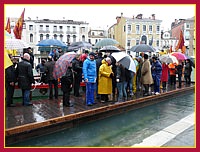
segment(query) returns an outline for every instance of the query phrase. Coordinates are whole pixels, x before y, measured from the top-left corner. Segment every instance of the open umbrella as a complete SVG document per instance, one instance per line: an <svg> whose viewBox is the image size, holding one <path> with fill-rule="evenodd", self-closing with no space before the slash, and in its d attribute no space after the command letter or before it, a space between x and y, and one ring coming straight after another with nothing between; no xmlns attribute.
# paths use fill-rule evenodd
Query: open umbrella
<svg viewBox="0 0 200 152"><path fill-rule="evenodd" d="M97 48L105 46L114 45L120 43L114 39L110 38L105 38L101 40L96 43L95 46Z"/></svg>
<svg viewBox="0 0 200 152"><path fill-rule="evenodd" d="M60 78L65 74L70 63L74 58L76 54L75 52L68 52L64 54L56 61L53 72L53 77L56 79Z"/></svg>
<svg viewBox="0 0 200 152"><path fill-rule="evenodd" d="M13 64L6 51L4 51L4 69L5 69L11 66L12 64L13 66Z"/></svg>
<svg viewBox="0 0 200 152"><path fill-rule="evenodd" d="M52 46L62 47L66 47L68 46L61 41L56 39L46 39L41 41L35 46L51 47Z"/></svg>
<svg viewBox="0 0 200 152"><path fill-rule="evenodd" d="M171 55L176 57L178 61L179 60L186 60L187 59L186 55L180 52L175 52L171 53Z"/></svg>
<svg viewBox="0 0 200 152"><path fill-rule="evenodd" d="M131 71L136 72L136 67L135 63L131 57L127 54L124 52L115 52L111 54L115 59L117 63L118 62L121 64L127 69Z"/></svg>
<svg viewBox="0 0 200 152"><path fill-rule="evenodd" d="M30 47L31 46L24 41L19 39L6 39L5 42L5 48L8 50L16 50Z"/></svg>
<svg viewBox="0 0 200 152"><path fill-rule="evenodd" d="M155 48L152 47L152 46L144 44L140 44L133 46L130 50L134 52L155 52L156 51Z"/></svg>
<svg viewBox="0 0 200 152"><path fill-rule="evenodd" d="M187 56L186 54L187 59L189 59L191 64L193 67L194 69L195 67L195 57L193 56Z"/></svg>
<svg viewBox="0 0 200 152"><path fill-rule="evenodd" d="M178 65L178 61L176 57L169 54L167 54L160 56L159 59L161 62L170 63L177 63Z"/></svg>
<svg viewBox="0 0 200 152"><path fill-rule="evenodd" d="M100 52L120 52L121 50L115 46L111 46L113 45L109 46L104 46L101 50L100 48Z"/></svg>
<svg viewBox="0 0 200 152"><path fill-rule="evenodd" d="M77 50L81 48L84 49L88 49L92 48L92 44L89 43L84 41L78 41L80 42L75 42L70 45L68 49L69 50Z"/></svg>

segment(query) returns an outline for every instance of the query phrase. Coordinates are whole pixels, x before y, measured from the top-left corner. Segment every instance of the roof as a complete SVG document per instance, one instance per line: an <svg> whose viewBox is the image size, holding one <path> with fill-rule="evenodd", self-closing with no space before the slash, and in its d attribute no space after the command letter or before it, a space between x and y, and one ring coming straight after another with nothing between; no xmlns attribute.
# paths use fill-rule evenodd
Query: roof
<svg viewBox="0 0 200 152"><path fill-rule="evenodd" d="M69 20L53 20L47 19L43 19L41 20L25 20L25 22L29 22L42 23L58 24L78 24L76 25L85 24L89 24L83 21L79 21Z"/></svg>

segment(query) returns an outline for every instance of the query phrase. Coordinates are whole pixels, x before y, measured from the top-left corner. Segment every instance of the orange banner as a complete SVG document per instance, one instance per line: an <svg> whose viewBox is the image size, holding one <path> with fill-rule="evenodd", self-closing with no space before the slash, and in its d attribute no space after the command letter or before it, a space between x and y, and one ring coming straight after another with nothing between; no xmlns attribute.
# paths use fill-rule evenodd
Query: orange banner
<svg viewBox="0 0 200 152"><path fill-rule="evenodd" d="M5 29L10 35L11 33L11 29L10 22L10 18L8 18L7 23Z"/></svg>
<svg viewBox="0 0 200 152"><path fill-rule="evenodd" d="M186 51L185 50L184 47L185 49L184 44L184 39L182 30L181 29L180 34L179 41L175 49L177 51L179 49L183 50L182 51L182 53Z"/></svg>
<svg viewBox="0 0 200 152"><path fill-rule="evenodd" d="M13 30L14 34L16 39L21 39L23 27L24 19L25 8L22 13L15 26Z"/></svg>

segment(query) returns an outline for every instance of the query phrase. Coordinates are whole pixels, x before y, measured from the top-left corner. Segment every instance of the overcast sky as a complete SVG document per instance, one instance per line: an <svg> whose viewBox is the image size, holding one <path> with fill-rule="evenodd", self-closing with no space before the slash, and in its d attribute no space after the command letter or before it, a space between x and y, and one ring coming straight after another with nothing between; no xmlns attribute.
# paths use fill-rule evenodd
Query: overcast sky
<svg viewBox="0 0 200 152"><path fill-rule="evenodd" d="M151 14L155 14L156 19L162 20L162 27L164 27L164 30L168 30L170 27L172 22L176 19L186 19L195 16L196 11L195 9L195 5L180 5L182 4L177 5L173 4L174 5L154 5L137 5L133 4L125 5L113 5L115 4L109 5L88 5L90 4L84 5L68 5L70 4L62 5L31 5L5 5L5 17L15 17L19 18L24 8L25 8L25 19L31 18L32 19L36 19L37 16L40 20L45 18L50 19L63 19L63 17L68 20L84 21L90 24L90 26L97 27L101 27L105 28L110 26L116 23L116 16L120 16L122 12L124 17L130 17L135 16L142 13L144 18L150 18Z"/></svg>

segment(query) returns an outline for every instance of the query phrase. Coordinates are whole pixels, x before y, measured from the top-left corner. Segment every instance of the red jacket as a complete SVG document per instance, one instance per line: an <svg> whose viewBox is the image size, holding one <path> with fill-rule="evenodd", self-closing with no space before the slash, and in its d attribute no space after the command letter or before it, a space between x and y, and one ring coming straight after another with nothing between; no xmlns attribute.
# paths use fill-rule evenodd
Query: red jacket
<svg viewBox="0 0 200 152"><path fill-rule="evenodd" d="M162 66L162 71L161 82L167 82L168 80L168 73L169 69L168 65L163 63Z"/></svg>

